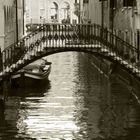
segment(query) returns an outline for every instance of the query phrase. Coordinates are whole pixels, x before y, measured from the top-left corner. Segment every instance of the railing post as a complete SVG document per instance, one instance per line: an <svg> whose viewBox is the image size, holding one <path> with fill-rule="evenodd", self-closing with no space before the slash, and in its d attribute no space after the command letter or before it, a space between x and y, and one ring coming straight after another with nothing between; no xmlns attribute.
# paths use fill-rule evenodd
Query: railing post
<svg viewBox="0 0 140 140"><path fill-rule="evenodd" d="M0 50L0 71L4 70L3 69L3 65L2 56L1 47Z"/></svg>
<svg viewBox="0 0 140 140"><path fill-rule="evenodd" d="M139 52L140 50L140 31L138 29L137 34L137 53L138 51L137 56L138 62L139 60L140 55L139 57L140 54Z"/></svg>
<svg viewBox="0 0 140 140"><path fill-rule="evenodd" d="M88 44L90 44L91 36L91 32L90 23L88 23L87 27L87 31L86 35L87 35Z"/></svg>
<svg viewBox="0 0 140 140"><path fill-rule="evenodd" d="M12 63L14 63L15 51L15 45L13 45L11 52L12 50L12 55L11 53L12 57Z"/></svg>
<svg viewBox="0 0 140 140"><path fill-rule="evenodd" d="M7 53L7 66L11 65L10 64L10 50L8 48Z"/></svg>
<svg viewBox="0 0 140 140"><path fill-rule="evenodd" d="M96 25L94 23L93 27L94 29L93 33L94 31L93 35L94 33L94 42L96 45Z"/></svg>
<svg viewBox="0 0 140 140"><path fill-rule="evenodd" d="M6 68L7 64L7 50L5 50L5 64L4 68Z"/></svg>

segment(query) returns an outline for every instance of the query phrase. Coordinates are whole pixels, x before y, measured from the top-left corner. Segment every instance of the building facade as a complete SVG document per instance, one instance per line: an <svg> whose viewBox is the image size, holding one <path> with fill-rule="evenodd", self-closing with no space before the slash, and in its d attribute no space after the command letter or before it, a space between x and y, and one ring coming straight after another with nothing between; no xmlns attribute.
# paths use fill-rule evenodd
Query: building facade
<svg viewBox="0 0 140 140"><path fill-rule="evenodd" d="M92 23L101 24L101 2L100 4L99 0L80 0L82 1L81 3L83 6L84 7L80 10L82 11L81 14L82 12L81 19L82 23L86 23L90 22Z"/></svg>
<svg viewBox="0 0 140 140"><path fill-rule="evenodd" d="M25 9L26 15L25 19L26 24L31 23L35 24L42 23L76 23L78 21L78 17L75 13L75 3L78 3L77 0L36 0L34 3L34 0L26 0L25 3L26 3L25 6L26 7Z"/></svg>
<svg viewBox="0 0 140 140"><path fill-rule="evenodd" d="M91 23L95 23L101 25L102 25L103 22L103 26L109 29L117 35L124 39L124 40L137 47L140 45L139 35L140 27L140 1L138 0L96 0L82 0L83 2L82 17L82 21L86 24L89 20Z"/></svg>
<svg viewBox="0 0 140 140"><path fill-rule="evenodd" d="M0 46L1 50L3 50L7 47L14 43L15 42L23 36L23 0L0 0L0 15L1 19L0 26Z"/></svg>
<svg viewBox="0 0 140 140"><path fill-rule="evenodd" d="M138 13L138 9L139 7L138 2L139 4L138 0L128 0L130 1L122 0L116 0L113 2L110 0L109 2L109 6L108 8L110 13L109 16L109 26L112 30L116 30L115 33L129 43L135 46L139 45L138 44L137 39L137 35L138 31L140 28L140 23L139 25L140 19L140 13Z"/></svg>

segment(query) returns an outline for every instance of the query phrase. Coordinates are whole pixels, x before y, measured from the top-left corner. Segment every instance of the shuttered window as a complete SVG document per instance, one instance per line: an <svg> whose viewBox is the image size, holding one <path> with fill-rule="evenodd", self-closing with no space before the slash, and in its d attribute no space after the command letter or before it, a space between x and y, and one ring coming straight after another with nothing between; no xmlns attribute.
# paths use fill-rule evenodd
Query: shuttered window
<svg viewBox="0 0 140 140"><path fill-rule="evenodd" d="M132 7L134 3L134 0L123 0L123 7Z"/></svg>

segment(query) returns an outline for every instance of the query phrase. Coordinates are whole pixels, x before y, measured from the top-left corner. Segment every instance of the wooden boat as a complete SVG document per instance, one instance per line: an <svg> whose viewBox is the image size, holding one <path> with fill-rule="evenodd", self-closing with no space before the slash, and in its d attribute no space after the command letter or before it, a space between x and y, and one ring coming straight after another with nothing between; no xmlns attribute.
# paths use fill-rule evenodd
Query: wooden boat
<svg viewBox="0 0 140 140"><path fill-rule="evenodd" d="M23 87L27 86L25 87L35 86L39 86L39 84L43 84L42 83L47 81L51 70L51 62L46 61L48 60L40 59L42 60L35 61L35 62L30 64L26 66L21 70L20 70L13 75L12 75L11 79L12 87Z"/></svg>

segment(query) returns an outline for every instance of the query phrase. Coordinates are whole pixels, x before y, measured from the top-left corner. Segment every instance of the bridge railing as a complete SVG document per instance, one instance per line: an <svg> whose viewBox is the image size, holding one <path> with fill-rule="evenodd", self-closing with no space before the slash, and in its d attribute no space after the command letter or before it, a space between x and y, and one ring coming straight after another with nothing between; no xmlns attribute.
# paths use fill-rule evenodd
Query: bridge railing
<svg viewBox="0 0 140 140"><path fill-rule="evenodd" d="M95 24L91 25L90 24L88 25L78 25L79 31L79 35L78 35L81 40L85 40L83 41L90 44L100 44L102 48L105 51L109 50L109 54L110 52L112 56L114 55L115 57L119 59L120 58L121 63L125 63L125 62L130 65L134 68L140 69L138 68L140 67L136 64L139 62L139 50L135 47L128 43L122 39L115 35L111 32L104 28L104 29L100 26Z"/></svg>
<svg viewBox="0 0 140 140"><path fill-rule="evenodd" d="M2 61L3 69L6 69L6 67L10 67L12 64L16 64L17 61L24 56L27 52L32 46L32 44L36 43L39 39L40 41L40 36L39 34L41 30L40 29L40 28L36 30L35 31L30 33L26 36L21 39L17 42L11 45L2 51Z"/></svg>
<svg viewBox="0 0 140 140"><path fill-rule="evenodd" d="M42 50L44 46L49 47L78 47L87 46L87 47L92 49L94 45L99 45L103 52L106 52L106 55L111 55L116 59L120 60L120 63L125 63L129 64L134 68L140 69L137 63L139 60L139 52L136 48L115 35L111 32L106 29L104 29L100 26L95 24L45 24L41 25L40 25L38 29L24 37L16 43L12 45L7 48L2 52L3 68L4 69L18 62L19 59L25 59L29 57L30 57L30 53L34 52L35 55L40 50Z"/></svg>
<svg viewBox="0 0 140 140"><path fill-rule="evenodd" d="M54 25L43 25L42 27L44 40L47 42L48 46L52 44L51 40L55 41L54 42L53 46L58 46L61 44L61 40L62 41L67 44L72 45L70 44L74 45L79 44L79 45L86 44L92 47L93 44L100 44L102 47L110 50L110 52L114 52L124 60L130 61L128 62L130 63L134 63L140 61L138 60L139 56L139 52L137 48L131 45L122 39L118 37L111 32L106 29L102 29L102 27L98 25L94 24L85 24L69 25L71 24L66 25L56 24ZM58 44L55 43L58 42Z"/></svg>

